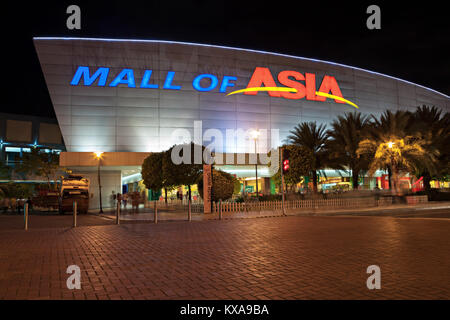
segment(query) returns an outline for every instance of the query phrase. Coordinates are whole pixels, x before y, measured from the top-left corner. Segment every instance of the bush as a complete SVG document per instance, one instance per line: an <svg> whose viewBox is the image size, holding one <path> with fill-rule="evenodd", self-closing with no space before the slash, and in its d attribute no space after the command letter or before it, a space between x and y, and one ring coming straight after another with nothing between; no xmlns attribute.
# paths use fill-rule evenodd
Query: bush
<svg viewBox="0 0 450 320"><path fill-rule="evenodd" d="M243 203L244 202L244 198L243 197L239 197L235 199L235 202L238 203Z"/></svg>
<svg viewBox="0 0 450 320"><path fill-rule="evenodd" d="M280 201L282 200L282 196L280 195L263 195L259 197L259 200L262 201Z"/></svg>
<svg viewBox="0 0 450 320"><path fill-rule="evenodd" d="M259 197L259 201L280 201L282 200L282 196L280 195L263 195ZM242 198L244 197L239 197L234 200L237 203L241 203L247 201L255 202L257 199L256 195L252 196L247 195L246 199Z"/></svg>
<svg viewBox="0 0 450 320"><path fill-rule="evenodd" d="M10 182L10 183L0 185L0 189L2 190L2 193L5 198L11 198L22 199L27 198L32 196L32 186L28 184L22 184Z"/></svg>
<svg viewBox="0 0 450 320"><path fill-rule="evenodd" d="M213 190L212 201L219 201L221 198L222 202L231 198L235 189L235 183L236 179L231 175L223 171L217 170L213 170ZM203 173L197 181L198 191L201 197L203 198Z"/></svg>

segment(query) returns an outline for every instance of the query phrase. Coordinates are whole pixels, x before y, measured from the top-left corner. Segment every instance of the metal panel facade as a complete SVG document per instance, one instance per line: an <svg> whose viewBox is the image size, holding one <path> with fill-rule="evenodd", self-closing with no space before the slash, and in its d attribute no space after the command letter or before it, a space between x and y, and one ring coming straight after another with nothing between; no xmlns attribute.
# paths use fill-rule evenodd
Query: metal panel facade
<svg viewBox="0 0 450 320"><path fill-rule="evenodd" d="M364 114L378 114L384 110L413 110L421 104L434 105L450 112L450 98L435 91L394 78L359 69L316 60L238 49L172 42L90 39L35 38L34 42L67 149L74 152L91 151L117 152L122 151L147 152L165 150L174 144L172 133L178 129L186 129L193 135L195 121L201 120L203 132L207 129L214 128L220 130L225 138L225 129L256 129L279 129L279 138L271 147L281 144L296 124L303 121L313 121L328 124L338 115L355 109L347 104L339 104L330 98L323 102L304 99L294 100L269 96L268 92L260 92L256 95L237 94L226 96L231 91L246 88L256 67L269 68L276 82L279 71L288 70L315 74L317 91L325 74L335 77L345 99L355 102ZM110 68L105 86L98 86L98 78L91 86L85 86L82 78L78 86L70 84L79 66L89 66L91 76L100 67ZM218 86L208 92L201 92L194 89L192 81L200 74L212 74L219 79ZM131 88L126 84L110 87L111 82L124 68L133 70L137 88ZM225 140L225 152L253 152L254 148L251 142L236 145L236 142ZM224 76L236 76L235 87L227 87L226 94L218 91ZM157 84L158 88L139 88L145 70L153 70L148 84ZM181 86L180 90L161 89L169 72L175 72L172 85ZM264 151L264 142L258 151ZM207 86L208 80L201 84Z"/></svg>

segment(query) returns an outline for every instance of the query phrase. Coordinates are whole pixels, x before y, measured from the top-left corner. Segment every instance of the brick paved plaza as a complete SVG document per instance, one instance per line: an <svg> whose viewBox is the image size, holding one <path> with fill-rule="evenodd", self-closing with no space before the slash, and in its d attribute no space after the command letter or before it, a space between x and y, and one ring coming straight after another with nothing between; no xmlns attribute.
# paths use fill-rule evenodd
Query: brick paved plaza
<svg viewBox="0 0 450 320"><path fill-rule="evenodd" d="M96 225L92 223L74 229L57 225L53 228L31 228L27 231L4 228L0 231L0 299L450 299L450 219L436 219L380 217L306 217L290 216L284 217L184 222L164 222L156 225L147 223ZM381 290L368 290L366 286L366 267L374 264L381 267ZM81 268L81 290L68 290L66 268L74 263Z"/></svg>

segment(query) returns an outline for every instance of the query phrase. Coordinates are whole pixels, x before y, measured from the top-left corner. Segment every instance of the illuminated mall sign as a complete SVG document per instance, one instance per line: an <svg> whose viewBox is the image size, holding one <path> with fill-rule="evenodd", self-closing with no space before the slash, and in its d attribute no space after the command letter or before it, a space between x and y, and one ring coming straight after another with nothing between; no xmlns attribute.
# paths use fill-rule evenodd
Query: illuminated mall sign
<svg viewBox="0 0 450 320"><path fill-rule="evenodd" d="M242 93L246 95L255 95L260 91L266 91L272 97L278 97L288 99L300 99L305 98L312 101L324 101L328 98L334 99L336 103L346 103L358 108L358 106L348 100L344 99L335 77L326 75L323 78L318 91L316 85L316 75L312 73L307 73L303 74L299 72L290 70L282 71L277 76L278 82L285 87L278 87L270 70L264 67L256 67L245 89L238 90L230 92L227 95ZM192 87L199 92L209 92L219 87L219 92L226 93L228 87L234 87L237 78L233 76L223 76L220 82L217 76L211 74L200 74L193 79L192 83ZM104 67L100 67L92 73L88 66L79 66L74 75L70 84L77 87L83 77L82 85L87 86L95 85L99 86L107 86L107 82L110 70L110 68ZM145 70L141 82L136 86L134 70L130 69L124 69L118 73L108 85L110 87L117 87L120 83L132 88L159 89L158 84L151 83L152 70ZM162 88L168 90L181 90L181 85L176 85L176 71L168 71Z"/></svg>

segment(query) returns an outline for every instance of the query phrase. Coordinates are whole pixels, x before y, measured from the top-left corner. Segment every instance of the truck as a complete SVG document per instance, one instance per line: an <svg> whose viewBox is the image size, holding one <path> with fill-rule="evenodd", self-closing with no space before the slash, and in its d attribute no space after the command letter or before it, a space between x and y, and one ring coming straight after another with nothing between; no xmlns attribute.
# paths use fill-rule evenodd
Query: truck
<svg viewBox="0 0 450 320"><path fill-rule="evenodd" d="M77 213L87 213L89 208L89 179L83 177L78 175L70 175L67 177L62 179L59 212L60 214L64 214L66 212L73 212L73 204L76 200L77 204Z"/></svg>

